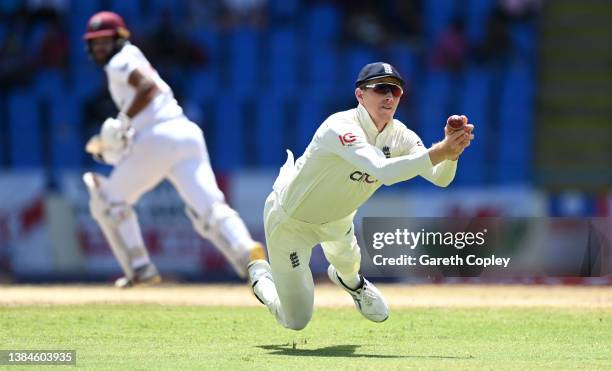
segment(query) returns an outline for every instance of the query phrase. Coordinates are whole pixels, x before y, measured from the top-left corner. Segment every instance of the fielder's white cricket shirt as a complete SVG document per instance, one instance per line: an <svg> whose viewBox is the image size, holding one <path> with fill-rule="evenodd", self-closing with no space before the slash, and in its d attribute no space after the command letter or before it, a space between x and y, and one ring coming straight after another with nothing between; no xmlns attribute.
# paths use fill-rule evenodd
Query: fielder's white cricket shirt
<svg viewBox="0 0 612 371"><path fill-rule="evenodd" d="M130 74L137 68L140 68L153 79L160 91L156 97L140 112L129 121L135 129L140 129L151 124L167 121L179 117L183 114L182 108L178 104L173 95L171 88L165 83L140 50L140 49L126 41L126 45L117 53L113 56L104 68L108 78L108 85L111 96L118 110L125 113L131 105L137 90L128 83Z"/></svg>
<svg viewBox="0 0 612 371"><path fill-rule="evenodd" d="M388 185L407 180L419 175L439 186L446 186L453 180L457 165L456 161L444 161L436 166L432 166L427 149L416 134L398 120L393 120L387 124L383 131L379 132L367 111L361 104L357 108L333 114L322 123L302 156L295 162L295 166L281 172L275 186L280 195L280 203L288 215L296 219L311 223L320 224L338 220L351 214L359 207L383 184Z"/></svg>

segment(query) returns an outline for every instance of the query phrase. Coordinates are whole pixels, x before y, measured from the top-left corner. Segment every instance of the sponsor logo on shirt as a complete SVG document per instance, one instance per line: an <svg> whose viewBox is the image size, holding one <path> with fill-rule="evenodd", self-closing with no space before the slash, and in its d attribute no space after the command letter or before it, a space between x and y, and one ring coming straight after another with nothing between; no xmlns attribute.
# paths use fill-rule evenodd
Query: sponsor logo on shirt
<svg viewBox="0 0 612 371"><path fill-rule="evenodd" d="M342 134L344 135L339 135L339 139L343 147L344 146L349 146L354 142L358 139L357 138L354 134L349 132L350 133Z"/></svg>
<svg viewBox="0 0 612 371"><path fill-rule="evenodd" d="M358 182L362 182L370 184L378 182L378 180L367 173L358 171L354 171L356 172L351 173L349 177L352 180Z"/></svg>

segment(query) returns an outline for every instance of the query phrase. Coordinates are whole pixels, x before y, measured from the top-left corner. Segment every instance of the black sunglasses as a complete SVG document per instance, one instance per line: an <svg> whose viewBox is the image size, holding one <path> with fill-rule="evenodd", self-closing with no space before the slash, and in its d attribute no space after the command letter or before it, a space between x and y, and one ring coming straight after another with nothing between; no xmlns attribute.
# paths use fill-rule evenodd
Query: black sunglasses
<svg viewBox="0 0 612 371"><path fill-rule="evenodd" d="M375 93L385 95L390 92L391 92L394 97L398 97L402 96L403 92L402 88L398 85L386 83L376 83L372 84L364 85L363 88L372 89Z"/></svg>

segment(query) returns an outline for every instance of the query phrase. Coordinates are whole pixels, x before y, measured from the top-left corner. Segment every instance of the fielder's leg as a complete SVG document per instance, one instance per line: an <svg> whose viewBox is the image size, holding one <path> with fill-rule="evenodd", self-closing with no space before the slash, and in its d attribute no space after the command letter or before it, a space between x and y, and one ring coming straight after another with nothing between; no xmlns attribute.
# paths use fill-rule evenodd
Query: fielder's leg
<svg viewBox="0 0 612 371"><path fill-rule="evenodd" d="M314 285L309 265L312 248L317 242L316 236L311 230L295 224L280 211L274 200L274 195L271 195L266 202L264 213L266 235L270 264L264 261L254 263L250 272L250 280L256 297L267 306L270 311L275 317L278 323L287 328L295 330L301 330L308 324L312 316L314 300Z"/></svg>
<svg viewBox="0 0 612 371"><path fill-rule="evenodd" d="M324 254L329 262L335 267L339 276L346 285L352 288L356 288L361 283L361 279L359 273L361 258L360 249L358 245L357 240L352 232L340 241L330 241L321 243Z"/></svg>
<svg viewBox="0 0 612 371"><path fill-rule="evenodd" d="M247 267L252 261L266 258L263 245L253 240L247 228L237 212L228 206L222 193L218 187L207 157L194 158L183 161L174 167L169 174L169 178L187 205L186 212L197 232L203 237L210 240L226 258L238 275L244 279L247 275Z"/></svg>

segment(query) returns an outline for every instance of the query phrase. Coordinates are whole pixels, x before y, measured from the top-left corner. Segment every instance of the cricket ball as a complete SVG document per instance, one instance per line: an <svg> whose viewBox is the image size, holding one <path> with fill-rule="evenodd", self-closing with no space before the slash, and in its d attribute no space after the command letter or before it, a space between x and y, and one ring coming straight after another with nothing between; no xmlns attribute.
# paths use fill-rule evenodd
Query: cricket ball
<svg viewBox="0 0 612 371"><path fill-rule="evenodd" d="M464 126L464 122L462 116L458 115L451 115L447 120L447 125L450 129L454 131L461 130Z"/></svg>

